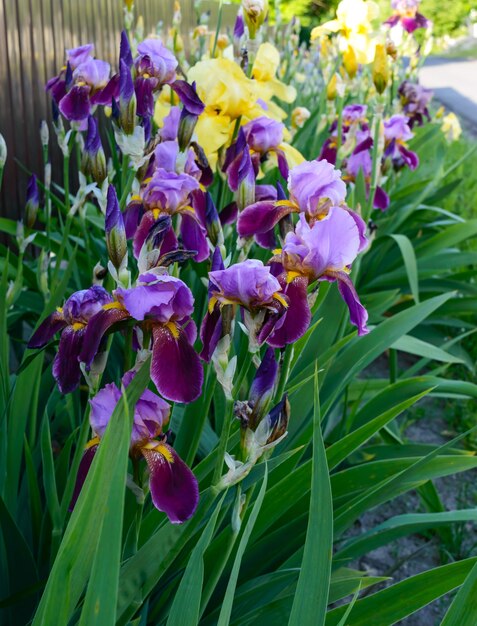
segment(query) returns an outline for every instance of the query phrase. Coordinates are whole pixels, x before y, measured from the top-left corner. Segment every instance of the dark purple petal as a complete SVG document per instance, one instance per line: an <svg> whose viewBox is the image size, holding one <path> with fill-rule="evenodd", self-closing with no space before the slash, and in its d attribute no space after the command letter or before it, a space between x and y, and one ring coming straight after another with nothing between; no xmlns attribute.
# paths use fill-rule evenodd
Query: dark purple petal
<svg viewBox="0 0 477 626"><path fill-rule="evenodd" d="M211 271L223 270L224 268L225 270L224 266L223 259L221 251L219 247L216 247L212 256Z"/></svg>
<svg viewBox="0 0 477 626"><path fill-rule="evenodd" d="M116 323L124 320L130 317L126 310L119 308L104 309L99 312L90 319L87 325L82 349L79 355L79 360L84 363L89 367L99 349L101 341L105 333Z"/></svg>
<svg viewBox="0 0 477 626"><path fill-rule="evenodd" d="M76 330L72 326L68 326L63 331L60 340L57 353L53 363L53 375L57 382L61 393L66 394L72 392L78 387L81 376L80 364L78 359L82 348L86 329L82 327Z"/></svg>
<svg viewBox="0 0 477 626"><path fill-rule="evenodd" d="M400 144L398 147L399 152L409 169L414 170L418 167L419 163L419 159L418 155L414 152L407 149L407 148Z"/></svg>
<svg viewBox="0 0 477 626"><path fill-rule="evenodd" d="M46 84L45 90L50 91L54 102L58 105L60 101L66 94L66 84L63 71L59 76L56 76L50 79Z"/></svg>
<svg viewBox="0 0 477 626"><path fill-rule="evenodd" d="M184 107L187 111L195 116L200 116L205 109L205 105L199 97L196 90L195 83L190 84L183 80L177 80L171 84L171 87L178 96Z"/></svg>
<svg viewBox="0 0 477 626"><path fill-rule="evenodd" d="M133 95L134 93L134 86L132 78L131 73L130 67L121 59L120 66L120 71L119 92L120 102L128 103Z"/></svg>
<svg viewBox="0 0 477 626"><path fill-rule="evenodd" d="M344 272L331 272L329 275L337 280L338 288L349 309L351 323L357 327L359 336L367 334L369 331L366 324L368 317L367 311L360 301L355 288L349 276Z"/></svg>
<svg viewBox="0 0 477 626"><path fill-rule="evenodd" d="M229 204L225 207L222 210L219 214L220 221L223 226L233 223L237 220L238 212L238 207L235 201Z"/></svg>
<svg viewBox="0 0 477 626"><path fill-rule="evenodd" d="M376 190L373 204L374 208L382 210L386 210L389 206L390 202L390 199L387 193L379 186L377 186Z"/></svg>
<svg viewBox="0 0 477 626"><path fill-rule="evenodd" d="M202 322L200 330L200 336L203 346L199 356L205 361L209 363L219 341L222 336L222 327L223 329L221 310L218 302L214 307L212 313L207 312Z"/></svg>
<svg viewBox="0 0 477 626"><path fill-rule="evenodd" d="M144 117L145 116L152 116L154 113L154 102L152 81L149 79L141 77L137 77L134 84L137 100L137 115Z"/></svg>
<svg viewBox="0 0 477 626"><path fill-rule="evenodd" d="M297 277L287 284L283 286L283 295L287 296L289 302L289 306L282 318L277 324L278 328L268 337L267 342L270 346L274 347L281 348L288 344L296 341L306 333L311 321L311 312L308 304L307 295L307 279L303 277Z"/></svg>
<svg viewBox="0 0 477 626"><path fill-rule="evenodd" d="M90 87L85 85L86 86L74 86L62 99L59 104L60 111L65 118L71 121L78 121L85 120L88 116L90 112L90 101L89 99Z"/></svg>
<svg viewBox="0 0 477 626"><path fill-rule="evenodd" d="M277 149L275 152L277 157L278 167L279 170L282 177L286 179L288 178L289 169L285 154L282 150Z"/></svg>
<svg viewBox="0 0 477 626"><path fill-rule="evenodd" d="M120 78L119 74L114 74L104 88L97 91L92 95L90 97L90 104L95 105L111 106L112 101L114 98L114 102L119 96L119 86Z"/></svg>
<svg viewBox="0 0 477 626"><path fill-rule="evenodd" d="M124 221L127 240L134 237L142 216L144 212L142 201L139 197L136 197L131 200L123 214Z"/></svg>
<svg viewBox="0 0 477 626"><path fill-rule="evenodd" d="M296 210L293 206L285 205L281 206L273 201L261 201L247 207L240 213L237 224L237 228L238 232L241 237L249 237L261 233L269 232L282 218Z"/></svg>
<svg viewBox="0 0 477 626"><path fill-rule="evenodd" d="M257 233L255 236L255 240L257 244L263 248L271 250L275 249L277 246L277 241L274 230L272 229L263 233Z"/></svg>
<svg viewBox="0 0 477 626"><path fill-rule="evenodd" d="M71 512L75 506L92 463L98 448L98 444L93 444L91 442L85 450L81 459L77 475L73 493L69 507L69 511Z"/></svg>
<svg viewBox="0 0 477 626"><path fill-rule="evenodd" d="M352 154L358 154L361 152L369 150L373 147L373 141L372 137L369 136L358 144L355 149L354 149Z"/></svg>
<svg viewBox="0 0 477 626"><path fill-rule="evenodd" d="M329 139L327 139L324 144L320 153L319 158L321 160L325 160L335 165L337 156L337 151L336 144Z"/></svg>
<svg viewBox="0 0 477 626"><path fill-rule="evenodd" d="M151 377L161 395L170 401L188 403L197 399L201 395L203 379L203 369L198 355L190 343L184 331L176 326L173 332L167 325L156 325L153 330L153 350L151 368Z"/></svg>
<svg viewBox="0 0 477 626"><path fill-rule="evenodd" d="M140 254L141 249L149 234L151 230L154 226L157 221L152 211L146 211L143 215L141 220L134 234L133 239L133 252L136 259L138 259Z"/></svg>
<svg viewBox="0 0 477 626"><path fill-rule="evenodd" d="M28 348L40 348L44 346L52 339L54 335L66 326L66 322L61 312L55 311L42 322L29 341L27 345Z"/></svg>
<svg viewBox="0 0 477 626"><path fill-rule="evenodd" d="M172 523L183 523L193 515L197 507L199 496L198 482L191 470L168 444L161 443L153 450L145 448L141 449L150 470L150 490L153 503L157 509L164 512Z"/></svg>
<svg viewBox="0 0 477 626"><path fill-rule="evenodd" d="M84 150L92 156L96 154L101 147L101 141L100 136L98 130L98 122L91 114L88 118L88 128L87 135L84 146Z"/></svg>
<svg viewBox="0 0 477 626"><path fill-rule="evenodd" d="M191 215L184 212L182 215L182 219L180 229L182 239L184 246L187 250L196 250L195 261L200 262L209 257L209 249L206 236L207 232L205 228Z"/></svg>

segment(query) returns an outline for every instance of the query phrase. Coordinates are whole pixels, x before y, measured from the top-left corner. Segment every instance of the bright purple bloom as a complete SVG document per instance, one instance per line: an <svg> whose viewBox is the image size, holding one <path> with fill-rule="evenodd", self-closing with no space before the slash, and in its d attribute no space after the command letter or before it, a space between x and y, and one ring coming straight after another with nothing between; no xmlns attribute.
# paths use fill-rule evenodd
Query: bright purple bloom
<svg viewBox="0 0 477 626"><path fill-rule="evenodd" d="M142 247L149 233L161 215L181 215L181 234L186 248L197 252L196 259L200 261L208 257L208 250L205 225L195 210L191 205L193 192L199 190L199 184L196 178L186 173L177 173L161 167L155 170L142 195L144 214L134 235L134 254L138 259ZM156 148L156 159L169 167L177 156L178 148L176 142L165 142ZM197 169L189 154L188 158L189 170L197 174ZM170 246L177 247L174 232L171 228Z"/></svg>
<svg viewBox="0 0 477 626"><path fill-rule="evenodd" d="M399 87L398 92L404 112L409 119L409 125L411 130L415 124L419 125L423 125L425 119L430 120L428 105L433 96L432 90L425 88L419 84L408 81L404 81Z"/></svg>
<svg viewBox="0 0 477 626"><path fill-rule="evenodd" d="M197 333L195 325L190 316L193 310L194 298L189 288L181 280L165 274L156 274L149 272L139 276L135 287L128 289L118 288L115 292L116 301L113 306L105 307L91 321L86 335L85 346L79 358L89 367L104 334L114 325L128 319L135 320L152 334L152 350L151 377L159 392L168 400L187 403L197 399L201 392L203 377L202 367L193 346Z"/></svg>
<svg viewBox="0 0 477 626"><path fill-rule="evenodd" d="M280 220L292 213L305 213L308 219L312 221L327 213L330 207L344 202L346 195L346 186L341 177L341 172L335 169L332 164L322 160L302 163L291 170L288 178L289 200L267 201L259 201L245 208L239 216L237 227L240 237L248 237L268 234Z"/></svg>
<svg viewBox="0 0 477 626"><path fill-rule="evenodd" d="M406 165L412 170L416 169L419 164L419 160L418 155L414 152L410 151L407 147L406 141L412 138L413 134L409 126L407 117L402 115L395 115L384 121L384 130L385 142L384 157L392 160L394 167L400 168Z"/></svg>
<svg viewBox="0 0 477 626"><path fill-rule="evenodd" d="M197 480L192 472L167 442L163 431L169 420L170 408L167 402L149 390L145 390L135 406L131 439L130 456L137 461L141 456L145 458L150 470L149 488L154 506L159 510L165 512L172 523L182 523L191 517L195 511L198 503L199 495ZM121 390L113 383L109 383L90 401L91 409L90 422L96 437L87 444L80 466L73 496L70 506L70 510L74 507L93 459L113 412L122 395ZM134 376L134 371L129 371L122 377L122 383L126 389Z"/></svg>
<svg viewBox="0 0 477 626"><path fill-rule="evenodd" d="M372 168L372 159L371 152L373 145L373 141L368 131L365 138L360 141L352 153L348 158L346 162L346 171L345 180L355 183L361 171L365 183L368 196L371 182ZM388 208L390 201L389 197L381 187L377 186L375 193L373 204L374 208L384 210Z"/></svg>
<svg viewBox="0 0 477 626"><path fill-rule="evenodd" d="M135 60L135 64L138 72L141 76L145 72L156 81L155 87L168 83L172 83L175 79L178 62L174 55L165 47L159 39L151 38L147 38L137 46L138 55Z"/></svg>
<svg viewBox="0 0 477 626"><path fill-rule="evenodd" d="M73 70L81 64L93 57L94 51L94 44L87 44L75 48L66 50L66 55L67 61L70 65Z"/></svg>
<svg viewBox="0 0 477 626"><path fill-rule="evenodd" d="M224 304L236 303L248 309L252 309L266 305L272 302L277 292L281 290L280 282L272 275L269 267L263 265L262 261L249 259L240 263L235 264L226 269L210 272L209 275L215 299Z"/></svg>
<svg viewBox="0 0 477 626"><path fill-rule="evenodd" d="M163 142L164 141L173 141L177 139L179 127L181 112L180 108L177 106L173 106L170 110L168 115L163 119L164 123L163 127L159 130L159 134Z"/></svg>
<svg viewBox="0 0 477 626"><path fill-rule="evenodd" d="M285 311L288 305L287 300L282 296L280 283L271 272L270 268L263 265L262 261L249 259L231 266L226 269L219 269L209 272L209 302L208 311L203 321L201 329L201 338L204 345L201 355L204 360L210 360L217 344L222 335L220 331L222 327L222 310L226 305L239 306L250 313L253 320L262 310L266 315L259 321L259 327L250 330L258 344L263 343L271 332Z"/></svg>
<svg viewBox="0 0 477 626"><path fill-rule="evenodd" d="M58 331L62 331L58 350L53 363L53 374L62 393L68 393L74 390L79 385L81 374L79 359L79 354L83 348L86 331L89 322L97 313L102 311L104 306L114 301L106 290L99 286L94 286L86 290L78 291L68 298L63 307L58 309L43 321L31 338L28 344L28 348L40 348L46 345ZM99 350L99 342L95 353Z"/></svg>
<svg viewBox="0 0 477 626"><path fill-rule="evenodd" d="M333 165L323 160L319 161L304 162L291 170L289 175L288 186L291 201L295 203L300 209L311 217L315 217L323 213L326 206L335 206L344 202L346 197L346 184L342 181L340 170L335 169Z"/></svg>
<svg viewBox="0 0 477 626"><path fill-rule="evenodd" d="M148 441L158 436L164 431L170 417L170 405L156 394L147 389L142 394L135 407L131 437L131 447ZM110 419L122 395L121 391L115 383L110 383L98 392L94 398L90 400L91 407L90 420L91 426L96 436L103 438ZM122 378L122 384L126 388L134 378L135 372L130 369Z"/></svg>
<svg viewBox="0 0 477 626"><path fill-rule="evenodd" d="M420 28L427 28L429 25L429 20L417 11L421 0L391 0L391 5L394 10L394 13L387 21L383 22L392 28L400 23L404 30L411 33Z"/></svg>
<svg viewBox="0 0 477 626"><path fill-rule="evenodd" d="M349 308L351 323L357 326L359 336L368 332L366 325L367 312L360 302L354 286L349 277L349 272L352 262L367 243L363 234L365 229L364 222L355 214L340 207L332 207L326 217L310 226L302 214L294 232L288 233L281 253L280 260L284 270L292 280L290 284L304 278L310 284L318 280L337 281L339 290ZM291 305L283 325L286 326L292 311L293 300L287 290ZM304 308L305 302L302 292L296 294L300 299L300 306ZM270 345L275 345L275 333L269 339ZM290 323L297 323L294 315Z"/></svg>
<svg viewBox="0 0 477 626"><path fill-rule="evenodd" d="M284 152L279 147L283 140L284 124L263 116L255 119L242 126L246 141L252 153L252 159L256 176L258 175L261 161L271 152L276 155L279 171L284 178L288 178L288 166Z"/></svg>
<svg viewBox="0 0 477 626"><path fill-rule="evenodd" d="M145 116L152 116L154 113L154 98L153 93L165 84L170 84L174 82L176 76L177 60L174 56L162 43L159 39L148 38L139 44L137 48L138 56L134 59L134 64L136 71L135 88L137 99L137 114L142 117Z"/></svg>
<svg viewBox="0 0 477 626"><path fill-rule="evenodd" d="M86 128L86 121L94 106L101 104L111 104L111 99L117 95L118 80L115 76L110 80L110 67L107 62L93 58L93 44L89 44L67 51L67 63L60 73L47 82L46 89L51 92L54 101L65 118L71 121L79 122L81 131Z"/></svg>
<svg viewBox="0 0 477 626"><path fill-rule="evenodd" d="M366 122L367 105L357 104L351 104L344 107L342 113L342 117L344 125L350 125L354 123Z"/></svg>

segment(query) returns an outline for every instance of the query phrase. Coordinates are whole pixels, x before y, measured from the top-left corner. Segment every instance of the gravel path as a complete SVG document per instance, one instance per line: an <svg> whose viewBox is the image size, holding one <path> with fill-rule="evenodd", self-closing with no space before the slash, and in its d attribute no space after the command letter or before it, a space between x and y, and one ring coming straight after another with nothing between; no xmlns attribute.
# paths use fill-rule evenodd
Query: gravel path
<svg viewBox="0 0 477 626"><path fill-rule="evenodd" d="M423 85L433 90L437 99L461 117L477 132L477 60L465 59L453 59L437 57L430 57L420 72L420 79Z"/></svg>

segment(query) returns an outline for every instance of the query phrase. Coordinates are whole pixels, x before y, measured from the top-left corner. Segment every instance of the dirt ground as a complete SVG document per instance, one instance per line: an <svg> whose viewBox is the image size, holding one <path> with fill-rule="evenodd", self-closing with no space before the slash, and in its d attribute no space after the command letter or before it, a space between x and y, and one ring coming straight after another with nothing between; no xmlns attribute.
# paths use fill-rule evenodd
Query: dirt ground
<svg viewBox="0 0 477 626"><path fill-rule="evenodd" d="M477 529L475 524L468 523L455 530L453 543L449 550L442 543L437 535L412 535L375 550L354 562L350 566L365 571L372 575L391 576L392 580L372 588L373 592L437 566L476 555ZM441 444L449 440L449 422L438 416L443 414L442 400L428 400L418 409L423 416L412 423L405 431L405 437L414 442ZM474 470L436 480L435 484L446 510L454 509L471 508L477 506L477 470ZM393 516L425 510L416 492L410 492L365 514L350 532L349 535L357 535L369 530ZM447 594L410 616L396 623L401 626L437 626L441 621L453 598L453 594Z"/></svg>

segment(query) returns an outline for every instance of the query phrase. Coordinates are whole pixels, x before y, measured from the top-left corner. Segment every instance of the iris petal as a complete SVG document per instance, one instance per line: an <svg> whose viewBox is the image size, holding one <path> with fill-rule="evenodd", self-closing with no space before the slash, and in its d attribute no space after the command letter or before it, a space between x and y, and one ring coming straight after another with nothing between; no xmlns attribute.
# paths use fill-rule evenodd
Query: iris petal
<svg viewBox="0 0 477 626"><path fill-rule="evenodd" d="M52 339L54 335L65 327L66 323L61 312L55 311L43 321L33 335L28 343L28 348L40 348L44 346Z"/></svg>
<svg viewBox="0 0 477 626"><path fill-rule="evenodd" d="M85 334L85 327L75 330L73 326L69 326L63 330L60 340L58 350L53 363L53 375L57 382L61 393L65 394L73 391L79 384L81 376L80 364L78 359L82 348Z"/></svg>
<svg viewBox="0 0 477 626"><path fill-rule="evenodd" d="M166 444L160 444L154 449L142 448L142 452L150 469L150 490L153 503L158 510L165 512L172 523L182 523L189 519L196 510L199 498L199 492L197 480L191 470L170 446Z"/></svg>
<svg viewBox="0 0 477 626"><path fill-rule="evenodd" d="M153 345L151 369L151 377L161 395L171 401L188 403L197 399L201 394L203 379L203 369L198 355L189 341L185 332L176 326L172 329L168 326L160 324L153 328Z"/></svg>

